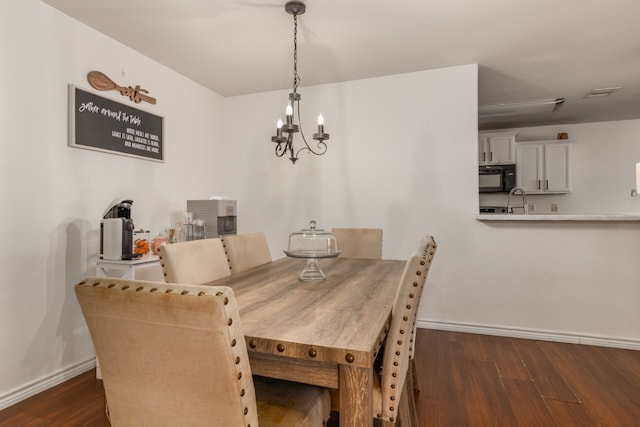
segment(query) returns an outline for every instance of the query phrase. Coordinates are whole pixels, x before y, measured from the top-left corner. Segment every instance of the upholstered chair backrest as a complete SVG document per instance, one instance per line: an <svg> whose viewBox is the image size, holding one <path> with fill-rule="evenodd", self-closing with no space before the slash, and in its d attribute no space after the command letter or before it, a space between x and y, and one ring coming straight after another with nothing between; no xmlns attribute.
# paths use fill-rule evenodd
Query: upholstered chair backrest
<svg viewBox="0 0 640 427"><path fill-rule="evenodd" d="M332 232L336 237L338 248L341 252L340 257L350 258L371 259L382 259L382 244L383 230L379 228L333 228Z"/></svg>
<svg viewBox="0 0 640 427"><path fill-rule="evenodd" d="M232 290L226 287L196 286L106 278L89 278L76 285L75 291L87 323L102 370L106 398L112 425L121 427L158 426L197 426L208 425L231 426L258 426L255 392L236 302Z"/></svg>
<svg viewBox="0 0 640 427"><path fill-rule="evenodd" d="M425 236L417 249L407 262L397 291L392 311L391 325L384 346L381 380L382 406L381 413L375 415L386 421L396 422L397 418L401 395L409 368L409 360L412 355L414 330L418 308L429 269L436 251L436 244L432 236Z"/></svg>
<svg viewBox="0 0 640 427"><path fill-rule="evenodd" d="M238 273L249 269L272 261L272 259L265 235L261 232L249 233L222 236L222 240L232 274Z"/></svg>
<svg viewBox="0 0 640 427"><path fill-rule="evenodd" d="M231 274L226 256L221 240L217 238L212 238L168 244L161 246L158 251L165 280L169 283L202 284L213 281Z"/></svg>

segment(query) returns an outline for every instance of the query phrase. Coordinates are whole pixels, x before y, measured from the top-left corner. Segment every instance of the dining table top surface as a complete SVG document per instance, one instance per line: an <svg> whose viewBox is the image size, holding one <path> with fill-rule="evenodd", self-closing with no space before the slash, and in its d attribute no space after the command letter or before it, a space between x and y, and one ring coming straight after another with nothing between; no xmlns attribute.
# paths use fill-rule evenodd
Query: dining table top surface
<svg viewBox="0 0 640 427"><path fill-rule="evenodd" d="M298 276L306 264L306 260L294 258L284 258L208 283L217 286L228 286L233 290L239 309L242 326L249 351L321 362L348 364L355 366L370 367L387 332L396 293L406 261L392 260L374 260L339 258L317 260L327 279L314 281L299 281Z"/></svg>

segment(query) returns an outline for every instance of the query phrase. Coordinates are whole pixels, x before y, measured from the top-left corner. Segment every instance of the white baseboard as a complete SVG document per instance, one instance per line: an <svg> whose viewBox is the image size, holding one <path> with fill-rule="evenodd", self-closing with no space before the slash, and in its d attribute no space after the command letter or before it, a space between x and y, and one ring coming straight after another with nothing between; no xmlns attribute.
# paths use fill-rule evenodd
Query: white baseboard
<svg viewBox="0 0 640 427"><path fill-rule="evenodd" d="M543 331L487 325L452 322L442 322L418 319L416 323L419 328L423 328L490 335L538 340L550 341L599 346L636 350L640 350L640 341L621 338L604 337L548 331Z"/></svg>
<svg viewBox="0 0 640 427"><path fill-rule="evenodd" d="M0 396L0 411L30 397L66 381L91 369L96 367L95 358L77 364L42 378L20 387Z"/></svg>

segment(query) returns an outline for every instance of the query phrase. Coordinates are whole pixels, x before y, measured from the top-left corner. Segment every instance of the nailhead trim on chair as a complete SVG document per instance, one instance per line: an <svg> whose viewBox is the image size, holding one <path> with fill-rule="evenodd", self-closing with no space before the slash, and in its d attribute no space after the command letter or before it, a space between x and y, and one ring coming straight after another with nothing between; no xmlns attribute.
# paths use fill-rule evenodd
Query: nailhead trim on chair
<svg viewBox="0 0 640 427"><path fill-rule="evenodd" d="M168 274L166 270L165 262L163 257L164 253L164 250L162 246L161 245L158 249L158 254L161 267L163 274L163 276L165 279L166 280Z"/></svg>
<svg viewBox="0 0 640 427"><path fill-rule="evenodd" d="M235 313L227 310L229 299L225 291L218 287L212 287L209 289L203 290L201 286L194 286L169 283L149 282L135 281L141 284L134 290L129 290L130 288L125 279L99 278L90 278L79 283L77 286L84 286L101 287L109 289L115 288L119 285L119 290L133 292L141 292L145 291L151 293L160 291L168 294L176 292L181 296L223 298L223 305L225 309L225 313L228 318L227 324L230 326L235 322L233 318ZM230 341L234 357L237 378L241 383L246 381L242 372L240 355L236 353L241 347L237 346L237 337L232 336ZM240 395L244 408L243 412L245 416L249 413L245 387L241 385ZM246 427L251 427L251 424L245 421ZM253 381L249 371L248 380ZM229 327L229 333L232 334L233 330Z"/></svg>
<svg viewBox="0 0 640 427"><path fill-rule="evenodd" d="M231 260L230 260L227 248L227 243L223 235L220 238L222 243L225 254L227 258L228 266L229 264L229 269L232 270L231 264Z"/></svg>
<svg viewBox="0 0 640 427"><path fill-rule="evenodd" d="M395 338L395 344L402 347L403 341L403 336L409 327L411 328L411 337L409 341L410 345L408 350L409 355L402 355L400 349L396 349L393 353L394 357L391 365L395 368L401 366L400 357L407 357L411 354L414 337L413 326L416 320L416 315L414 305L412 300L417 299L416 306L421 296L429 269L435 252L436 244L432 237L429 236L420 244L425 246L422 250L420 264L421 268L414 272L416 279L411 285L415 288L415 293L409 293L408 299L405 303L406 310L414 311L409 315L403 315L402 320L402 325L399 330L399 336ZM402 387L398 388L398 383L391 383L389 386L393 391L389 397L388 410L388 420L393 423L396 421L396 407L395 402L402 392ZM396 371L392 371L391 377L397 379L400 373ZM376 414L378 418L384 418L385 414ZM409 371L406 375L412 375Z"/></svg>

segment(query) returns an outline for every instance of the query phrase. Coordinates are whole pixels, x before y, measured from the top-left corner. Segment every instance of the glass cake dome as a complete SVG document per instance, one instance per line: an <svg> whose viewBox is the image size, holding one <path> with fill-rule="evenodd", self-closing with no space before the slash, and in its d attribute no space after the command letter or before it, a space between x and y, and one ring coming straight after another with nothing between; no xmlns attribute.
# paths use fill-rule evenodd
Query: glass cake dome
<svg viewBox="0 0 640 427"><path fill-rule="evenodd" d="M284 251L287 256L297 258L308 258L307 265L298 278L303 281L320 280L327 278L319 268L317 258L324 258L337 257L340 253L337 246L337 242L334 234L325 230L316 228L316 221L311 220L308 229L303 229L299 231L291 233L289 237L288 249Z"/></svg>

